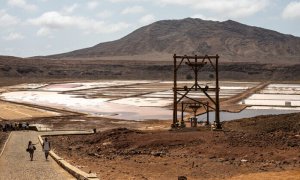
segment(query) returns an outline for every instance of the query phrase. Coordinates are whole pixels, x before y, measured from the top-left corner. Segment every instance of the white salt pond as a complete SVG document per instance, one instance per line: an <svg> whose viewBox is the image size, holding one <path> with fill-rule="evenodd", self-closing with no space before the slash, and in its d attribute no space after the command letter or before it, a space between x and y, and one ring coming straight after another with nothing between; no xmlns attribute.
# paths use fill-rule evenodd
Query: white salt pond
<svg viewBox="0 0 300 180"><path fill-rule="evenodd" d="M271 84L267 86L267 87L260 91L260 94L275 94L296 95L300 95L300 84Z"/></svg>
<svg viewBox="0 0 300 180"><path fill-rule="evenodd" d="M300 107L291 107L275 106L252 106L245 108L247 109L262 110L270 110L268 109L275 110L286 110L289 111L287 110L295 111L299 111L300 113Z"/></svg>
<svg viewBox="0 0 300 180"><path fill-rule="evenodd" d="M49 84L41 83L29 83L27 84L21 84L10 86L5 87L8 89L35 89L40 88Z"/></svg>
<svg viewBox="0 0 300 180"><path fill-rule="evenodd" d="M116 119L137 120L137 121L144 120L154 119L165 120L172 118L172 111L167 109L155 107L141 107L137 106L120 104L106 101L110 99L104 98L87 99L80 97L76 97L75 95L61 94L57 92L28 91L19 91L13 92L3 93L0 97L3 99L16 102L20 102L33 104L63 109L73 111L84 113L93 116L99 116L103 117Z"/></svg>
<svg viewBox="0 0 300 180"><path fill-rule="evenodd" d="M300 107L300 85L298 84L270 84L265 88L258 93L252 95L246 99L239 103L241 104L245 104L251 106L261 106L282 107L290 107L289 109L293 110L294 107Z"/></svg>
<svg viewBox="0 0 300 180"><path fill-rule="evenodd" d="M84 83L78 82L70 83L52 84L48 85L41 88L38 90L55 91L61 91L59 92L66 91L74 91L87 89L96 88L101 88L115 86L119 86L137 84L141 84L154 82L156 81L115 81L111 80L113 81L108 81L90 82L82 82Z"/></svg>
<svg viewBox="0 0 300 180"><path fill-rule="evenodd" d="M85 122L87 120L76 119L72 119L69 121L74 122Z"/></svg>
<svg viewBox="0 0 300 180"><path fill-rule="evenodd" d="M0 98L11 101L39 105L83 113L90 116L94 116L117 119L134 120L140 121L152 119L167 120L172 119L172 111L163 107L172 104L173 100L173 92L171 89L174 82L168 81L111 81L97 81L49 84L22 84L8 88L11 92L2 93ZM276 114L283 114L287 113L300 112L300 85L294 84L270 84L266 88L239 103L251 106L239 113L235 113L221 112L221 121L224 121L261 115ZM240 82L222 81L220 87L220 98L227 98L241 93L259 84L256 82ZM189 94L190 97L204 98L205 96L191 91ZM191 85L193 81L183 81L178 83L182 88L184 84ZM206 114L199 116L198 120L206 119ZM211 120L214 120L214 113L210 113ZM214 87L213 83L207 83L210 87ZM213 98L214 92L208 92ZM20 89L26 89L21 92Z"/></svg>
<svg viewBox="0 0 300 180"><path fill-rule="evenodd" d="M129 105L133 105L143 107L141 106L148 107L163 107L172 104L172 99L154 98L143 98L134 97L130 98L123 98L118 100L110 101L111 102L121 104Z"/></svg>

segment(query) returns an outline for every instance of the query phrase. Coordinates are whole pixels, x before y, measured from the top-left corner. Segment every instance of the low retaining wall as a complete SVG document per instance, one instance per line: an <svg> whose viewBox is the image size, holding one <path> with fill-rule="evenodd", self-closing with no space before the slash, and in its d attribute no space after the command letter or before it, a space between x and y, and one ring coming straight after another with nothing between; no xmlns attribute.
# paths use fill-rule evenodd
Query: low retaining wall
<svg viewBox="0 0 300 180"><path fill-rule="evenodd" d="M51 150L49 153L52 158L63 168L71 174L76 178L79 180L99 180L99 179L96 174L92 173L87 173L73 166L62 158L60 157ZM42 146L43 142L42 135L41 137L39 134L38 138ZM48 135L46 136L50 136L52 135Z"/></svg>

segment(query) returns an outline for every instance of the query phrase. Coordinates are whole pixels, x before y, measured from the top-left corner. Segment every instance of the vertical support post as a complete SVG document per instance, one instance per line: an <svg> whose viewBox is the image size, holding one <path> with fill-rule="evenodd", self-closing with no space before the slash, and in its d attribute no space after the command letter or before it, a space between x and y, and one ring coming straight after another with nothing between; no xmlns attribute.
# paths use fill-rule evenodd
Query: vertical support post
<svg viewBox="0 0 300 180"><path fill-rule="evenodd" d="M206 125L209 125L209 102L207 102L206 105L207 105L206 112L207 116L207 120Z"/></svg>
<svg viewBox="0 0 300 180"><path fill-rule="evenodd" d="M183 121L184 115L183 116L184 112L184 103L182 101L181 105L182 103L182 107L181 118L181 124L182 124L184 120Z"/></svg>
<svg viewBox="0 0 300 180"><path fill-rule="evenodd" d="M174 84L173 91L174 95L173 104L173 127L176 127L177 121L177 66L176 59L176 55L175 53L173 57L174 61Z"/></svg>
<svg viewBox="0 0 300 180"><path fill-rule="evenodd" d="M216 69L215 67L216 73L216 98L215 111L215 115L216 129L221 129L222 127L221 128L220 117L220 110L219 95L220 88L219 87L219 81L218 70L219 72L218 67L218 61L219 57L220 56L216 55Z"/></svg>
<svg viewBox="0 0 300 180"><path fill-rule="evenodd" d="M195 75L195 90L196 92L198 88L197 84L198 86L198 72L197 59L197 55L195 55L195 65L194 69L195 73L194 71Z"/></svg>

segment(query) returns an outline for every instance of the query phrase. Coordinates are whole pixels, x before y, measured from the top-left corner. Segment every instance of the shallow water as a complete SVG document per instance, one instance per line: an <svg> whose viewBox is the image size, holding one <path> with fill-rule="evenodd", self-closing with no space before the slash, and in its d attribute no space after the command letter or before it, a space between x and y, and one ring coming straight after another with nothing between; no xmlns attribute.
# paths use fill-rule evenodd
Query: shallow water
<svg viewBox="0 0 300 180"><path fill-rule="evenodd" d="M262 115L271 115L286 114L300 112L300 110L285 110L267 109L246 109L238 113L222 112L220 112L220 120L223 121L227 121L239 119L246 118L254 117ZM198 116L197 115L198 121L206 121L207 114L203 114ZM210 112L209 115L210 122L213 122L215 119L215 112Z"/></svg>

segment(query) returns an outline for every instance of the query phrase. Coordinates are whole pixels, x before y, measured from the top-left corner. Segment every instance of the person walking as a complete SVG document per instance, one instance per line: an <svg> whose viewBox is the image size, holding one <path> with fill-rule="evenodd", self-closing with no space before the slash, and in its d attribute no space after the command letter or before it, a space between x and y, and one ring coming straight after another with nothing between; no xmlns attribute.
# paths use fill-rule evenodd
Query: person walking
<svg viewBox="0 0 300 180"><path fill-rule="evenodd" d="M48 138L45 138L45 139L42 146L43 146L43 152L44 150L46 160L48 160L48 158L49 152L51 148L50 141L49 143Z"/></svg>
<svg viewBox="0 0 300 180"><path fill-rule="evenodd" d="M29 152L31 161L33 161L33 158L34 152L36 149L35 145L34 147L35 143L34 145L31 141L29 141L27 149L27 152Z"/></svg>

